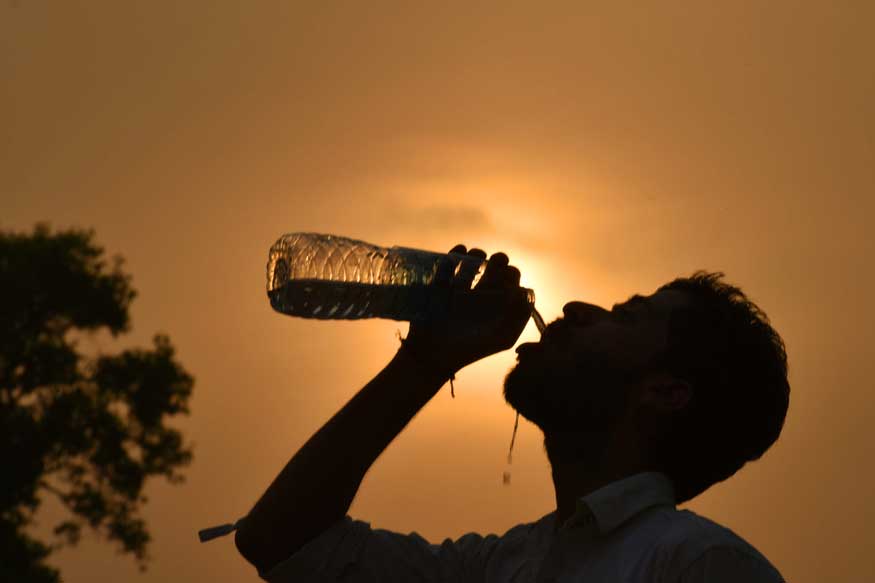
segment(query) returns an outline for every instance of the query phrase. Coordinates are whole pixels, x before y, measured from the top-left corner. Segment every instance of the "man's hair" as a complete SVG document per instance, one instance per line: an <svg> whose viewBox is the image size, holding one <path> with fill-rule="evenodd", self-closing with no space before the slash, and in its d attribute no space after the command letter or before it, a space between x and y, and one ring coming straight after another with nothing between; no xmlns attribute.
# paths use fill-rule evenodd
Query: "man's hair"
<svg viewBox="0 0 875 583"><path fill-rule="evenodd" d="M768 317L738 288L721 281L723 274L699 271L688 278L679 278L658 289L682 291L690 298L687 306L673 310L669 323L668 345L660 363L666 371L692 384L693 394L688 406L681 410L658 441L655 453L659 466L674 482L678 504L698 495L714 484L730 477L749 461L758 460L780 435L788 409L790 388L787 378L787 358L783 341L770 324Z"/></svg>

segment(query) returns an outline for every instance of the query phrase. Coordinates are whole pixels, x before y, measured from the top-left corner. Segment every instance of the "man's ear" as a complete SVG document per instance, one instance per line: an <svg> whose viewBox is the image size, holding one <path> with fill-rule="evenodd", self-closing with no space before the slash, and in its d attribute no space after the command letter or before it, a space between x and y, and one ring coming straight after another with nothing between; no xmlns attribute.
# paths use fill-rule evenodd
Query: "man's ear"
<svg viewBox="0 0 875 583"><path fill-rule="evenodd" d="M689 402L693 395L693 388L688 382L664 373L660 373L646 377L641 388L639 403L643 406L666 413L683 409Z"/></svg>

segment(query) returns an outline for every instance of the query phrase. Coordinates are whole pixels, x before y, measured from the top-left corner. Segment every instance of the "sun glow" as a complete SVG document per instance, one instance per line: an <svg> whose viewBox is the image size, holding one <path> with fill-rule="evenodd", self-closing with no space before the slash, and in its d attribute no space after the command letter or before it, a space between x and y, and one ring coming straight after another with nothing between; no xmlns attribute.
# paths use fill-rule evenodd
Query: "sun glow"
<svg viewBox="0 0 875 583"><path fill-rule="evenodd" d="M441 160L458 171L453 173L418 177L401 177L380 187L386 194L385 204L395 211L392 237L416 247L443 253L457 243L485 251L488 257L497 252L506 253L512 266L520 270L520 286L534 290L536 309L547 324L562 316L562 306L568 301L586 295L568 269L568 244L563 235L574 229L580 215L567 205L567 197L559 195L567 188L558 176L543 173L530 164L514 159L512 153L496 151L492 148L440 148L430 144L423 148L432 163ZM507 350L469 366L464 375L488 391L494 388L495 379L500 379L515 362L515 352ZM539 341L540 335L533 317L518 338L517 343ZM460 151L465 153L460 162Z"/></svg>

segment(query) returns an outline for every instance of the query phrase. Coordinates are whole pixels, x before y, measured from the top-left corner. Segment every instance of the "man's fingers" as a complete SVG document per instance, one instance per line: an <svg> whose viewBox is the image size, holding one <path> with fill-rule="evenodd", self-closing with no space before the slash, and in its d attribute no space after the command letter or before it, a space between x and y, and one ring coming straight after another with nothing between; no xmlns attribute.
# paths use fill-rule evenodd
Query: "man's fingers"
<svg viewBox="0 0 875 583"><path fill-rule="evenodd" d="M509 260L506 254L499 252L492 255L487 263L484 273L476 287L478 289L497 289L503 287L504 283L504 269L508 266Z"/></svg>
<svg viewBox="0 0 875 583"><path fill-rule="evenodd" d="M458 274L453 283L454 287L461 289L470 289L472 283L478 271L480 264L487 256L484 250L473 248L466 253L469 258L463 259L461 265L458 270Z"/></svg>
<svg viewBox="0 0 875 583"><path fill-rule="evenodd" d="M449 254L467 256L461 260L454 257L448 257L439 263L434 280L435 285L451 286L458 289L470 289L472 283L477 274L479 265L487 256L486 252L478 248L473 248L467 251L465 245L459 244L451 249ZM492 255L487 262L483 273L475 289L501 289L509 287L518 287L521 275L519 269L509 265L509 257L504 252L497 252Z"/></svg>
<svg viewBox="0 0 875 583"><path fill-rule="evenodd" d="M511 287L518 287L520 282L521 274L519 269L514 266L508 266L505 271L505 284Z"/></svg>
<svg viewBox="0 0 875 583"><path fill-rule="evenodd" d="M477 257L482 260L486 260L487 256L486 252L478 248L471 248L466 254L471 255Z"/></svg>
<svg viewBox="0 0 875 583"><path fill-rule="evenodd" d="M437 268L433 282L434 285L449 286L452 284L453 278L456 271L456 266L459 260L449 256L440 261ZM466 250L466 246L462 244L457 244L448 252L452 254L465 254Z"/></svg>

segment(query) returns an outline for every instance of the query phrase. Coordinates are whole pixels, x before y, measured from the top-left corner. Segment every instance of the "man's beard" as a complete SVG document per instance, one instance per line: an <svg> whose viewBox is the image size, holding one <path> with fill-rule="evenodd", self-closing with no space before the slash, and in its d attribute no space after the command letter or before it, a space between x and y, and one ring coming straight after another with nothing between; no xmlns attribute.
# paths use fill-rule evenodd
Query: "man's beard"
<svg viewBox="0 0 875 583"><path fill-rule="evenodd" d="M594 459L605 446L612 432L623 415L627 404L628 385L634 375L633 371L614 365L598 355L579 355L571 366L567 361L558 362L545 360L542 353L534 351L521 357L521 362L507 374L504 385L505 400L524 417L536 425L544 432L549 454L566 458Z"/></svg>

